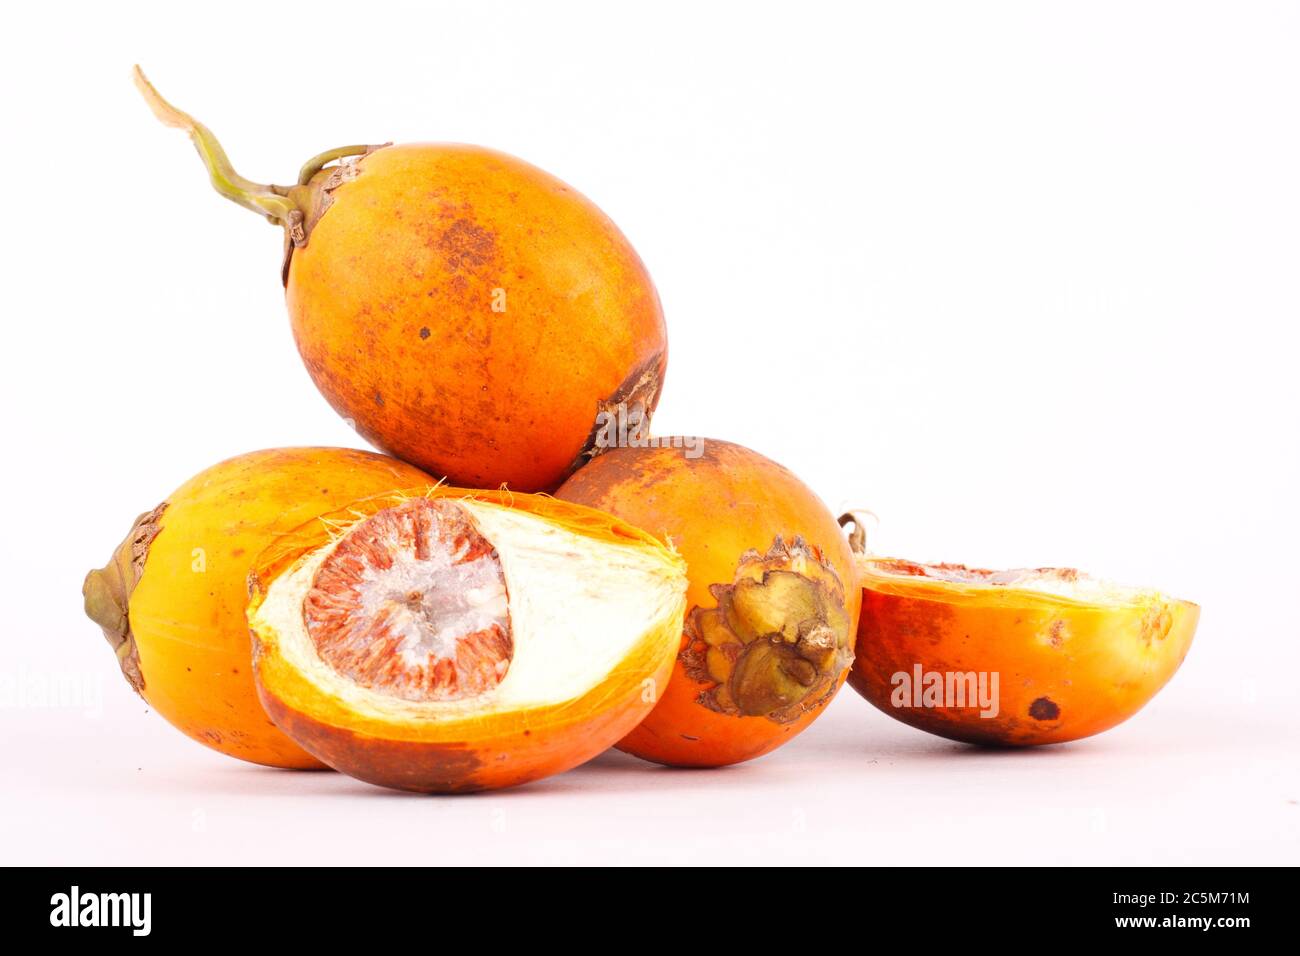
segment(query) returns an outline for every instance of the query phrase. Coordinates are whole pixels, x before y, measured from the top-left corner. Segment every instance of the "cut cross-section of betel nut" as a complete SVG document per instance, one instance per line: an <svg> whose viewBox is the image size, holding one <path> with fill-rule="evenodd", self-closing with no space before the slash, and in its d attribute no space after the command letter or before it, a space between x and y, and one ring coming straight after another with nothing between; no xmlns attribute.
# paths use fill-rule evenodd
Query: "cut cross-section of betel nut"
<svg viewBox="0 0 1300 956"><path fill-rule="evenodd" d="M910 725L949 738L972 743L1011 746L1059 743L1094 735L1124 721L1150 701L1180 667L1192 641L1200 614L1197 605L1148 589L1118 585L1070 568L988 570L947 563L929 564L856 554L863 599L850 684L876 707Z"/></svg>
<svg viewBox="0 0 1300 956"><path fill-rule="evenodd" d="M649 713L668 678L680 641L686 586L684 563L674 552L643 532L598 511L540 496L436 488L424 496L371 499L307 525L265 552L251 576L248 618L254 641L255 675L264 706L279 728L328 765L372 783L416 791L453 792L511 786L574 767L612 745Z"/></svg>

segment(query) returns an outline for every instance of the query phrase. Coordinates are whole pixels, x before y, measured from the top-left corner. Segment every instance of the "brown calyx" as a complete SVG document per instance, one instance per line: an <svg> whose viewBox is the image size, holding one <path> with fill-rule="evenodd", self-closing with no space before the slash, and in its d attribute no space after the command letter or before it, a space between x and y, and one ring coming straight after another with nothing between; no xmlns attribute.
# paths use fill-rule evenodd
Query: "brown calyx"
<svg viewBox="0 0 1300 956"><path fill-rule="evenodd" d="M360 163L368 155L391 144L345 147L341 150L332 150L308 162L301 171L299 185L287 189L276 186L270 187L294 201L297 208L284 223L285 235L281 274L283 284L287 285L292 255L295 249L307 245L312 231L321 218L334 203L334 191L340 186L357 178L361 171ZM336 165L325 165L337 159Z"/></svg>
<svg viewBox="0 0 1300 956"><path fill-rule="evenodd" d="M686 619L687 644L678 656L689 677L716 685L700 694L699 703L723 714L765 717L779 723L791 722L833 695L840 674L853 658L842 582L821 553L798 536L790 546L779 536L765 555L753 549L742 555L733 582L709 587L718 604L713 608L693 608Z"/></svg>
<svg viewBox="0 0 1300 956"><path fill-rule="evenodd" d="M610 448L641 445L649 440L651 420L659 398L665 366L665 355L661 350L632 371L612 394L598 403L591 430L580 452L570 466L567 474L571 475L591 460Z"/></svg>
<svg viewBox="0 0 1300 956"><path fill-rule="evenodd" d="M161 520L167 505L166 501L151 511L139 516L126 537L103 568L90 571L85 578L82 590L86 614L101 627L118 660L123 675L137 693L143 694L145 681L140 665L138 650L129 620L129 603L132 592L143 574L150 546L162 528Z"/></svg>
<svg viewBox="0 0 1300 956"><path fill-rule="evenodd" d="M347 680L390 696L413 701L446 701L474 697L496 687L506 674L514 652L506 582L496 550L478 530L464 506L454 500L415 498L359 522L342 537L317 571L303 605L304 623L321 659Z"/></svg>

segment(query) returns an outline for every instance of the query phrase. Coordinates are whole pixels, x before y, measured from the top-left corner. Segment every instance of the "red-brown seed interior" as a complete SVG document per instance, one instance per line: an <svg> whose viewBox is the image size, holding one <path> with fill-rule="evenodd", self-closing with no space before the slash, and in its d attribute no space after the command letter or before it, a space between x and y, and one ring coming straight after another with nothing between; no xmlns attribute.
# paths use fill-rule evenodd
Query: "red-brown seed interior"
<svg viewBox="0 0 1300 956"><path fill-rule="evenodd" d="M478 530L465 506L452 500L416 498L378 513L352 526L317 570L303 606L305 626L321 658L339 674L362 686L410 701L447 701L477 696L497 686L506 674L514 651L506 582L496 550Z"/></svg>
<svg viewBox="0 0 1300 956"><path fill-rule="evenodd" d="M970 568L956 563L922 564L901 559L877 559L872 562L872 566L881 573L899 576L916 577L949 582L1009 586L1022 583L1026 578L1074 583L1080 579L1080 572L1072 568L1052 568L1018 569L1000 571L978 568Z"/></svg>

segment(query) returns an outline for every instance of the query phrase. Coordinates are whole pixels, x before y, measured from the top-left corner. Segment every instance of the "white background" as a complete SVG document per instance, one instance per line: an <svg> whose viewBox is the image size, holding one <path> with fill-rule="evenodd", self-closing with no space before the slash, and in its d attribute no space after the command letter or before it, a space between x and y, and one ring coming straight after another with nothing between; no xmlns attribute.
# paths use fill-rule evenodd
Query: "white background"
<svg viewBox="0 0 1300 956"><path fill-rule="evenodd" d="M1300 828L1297 440L1300 295L1300 10L1295 3L921 3L830 5L312 3L282 14L280 4L26 6L9 10L0 49L0 136L4 136L3 337L5 543L0 858L5 862L421 862L1298 863ZM167 96L215 129L245 176L285 181L306 157L338 143L439 139L487 144L527 158L583 190L620 224L653 272L669 319L672 358L656 430L737 440L795 469L830 505L872 508L876 551L997 566L1071 564L1129 583L1155 585L1203 604L1202 627L1181 673L1142 714L1092 741L1031 752L992 753L949 743L896 724L847 690L802 738L763 760L717 772L667 771L618 754L516 792L448 800L387 793L333 774L290 774L241 765L184 739L128 691L97 628L80 615L81 575L102 563L133 518L198 470L241 451L286 444L358 444L310 385L291 341L278 278L280 232L213 195L185 137L155 123L128 80L138 60ZM75 706L44 706L35 691L61 679L87 690Z"/></svg>

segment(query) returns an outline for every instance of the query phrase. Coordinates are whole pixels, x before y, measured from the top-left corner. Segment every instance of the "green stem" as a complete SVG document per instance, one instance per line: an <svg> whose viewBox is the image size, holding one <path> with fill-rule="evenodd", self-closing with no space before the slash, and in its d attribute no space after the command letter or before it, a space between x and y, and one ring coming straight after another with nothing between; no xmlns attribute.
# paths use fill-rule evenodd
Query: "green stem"
<svg viewBox="0 0 1300 956"><path fill-rule="evenodd" d="M346 157L363 155L375 148L368 145L350 145L333 149L319 154L306 162L301 169L298 178L298 184L304 186L309 184L314 176L330 163Z"/></svg>
<svg viewBox="0 0 1300 956"><path fill-rule="evenodd" d="M244 207L259 213L273 222L290 229L296 221L301 221L302 213L297 204L286 195L288 191L274 186L252 182L236 173L219 142L209 129L166 101L144 75L139 66L134 66L134 78L136 85L158 119L166 125L182 129L188 133L209 173L212 184L218 193ZM357 147L344 147L349 151Z"/></svg>

